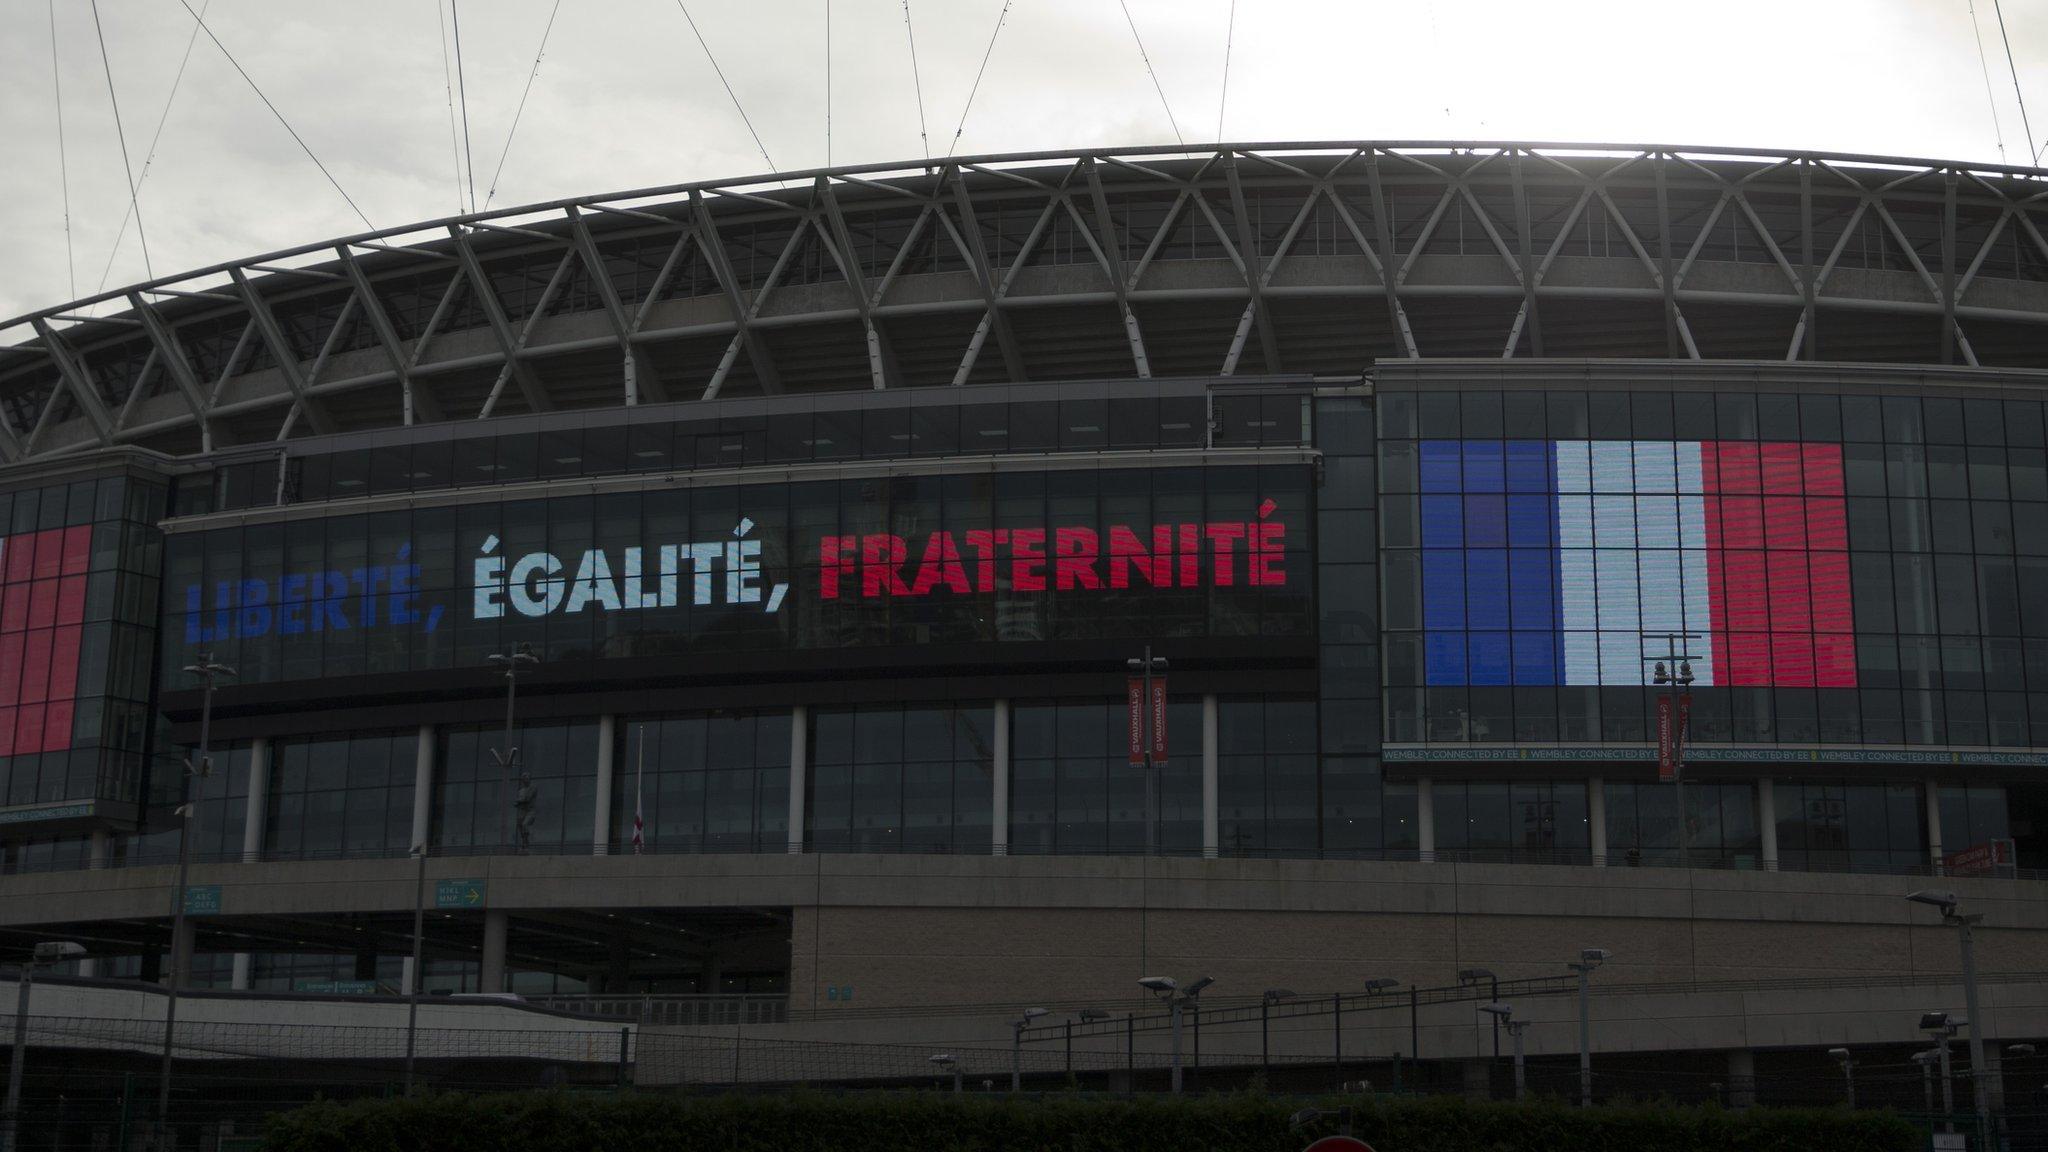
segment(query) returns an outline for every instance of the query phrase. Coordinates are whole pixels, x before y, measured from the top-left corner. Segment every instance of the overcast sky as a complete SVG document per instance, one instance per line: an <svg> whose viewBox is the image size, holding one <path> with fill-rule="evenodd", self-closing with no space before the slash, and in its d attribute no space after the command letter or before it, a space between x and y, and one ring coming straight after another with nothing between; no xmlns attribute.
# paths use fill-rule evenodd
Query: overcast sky
<svg viewBox="0 0 2048 1152"><path fill-rule="evenodd" d="M2028 150L1991 0L1976 0L1990 92L1966 0L1238 0L1225 108L1220 109L1231 0L1128 0L1128 8L1185 141L1232 140L1531 139L1817 149L1998 161L1994 103L2008 159L2025 164ZM171 97L195 24L181 0L98 0L98 15L154 270L159 275L362 230L363 224L203 32ZM373 223L382 228L453 213L460 203L442 47L449 0L188 0ZM564 0L492 200L496 206L768 170L675 0ZM133 224L117 246L129 194L90 0L0 0L0 319L146 277ZM1118 0L1014 0L957 143L960 153L1171 143L1176 135ZM779 170L826 163L826 0L688 0L697 24ZM924 155L903 0L831 0L831 159L838 163L915 160ZM468 0L459 11L477 202L486 200L554 0ZM948 151L1004 0L911 0L925 128L934 154ZM2036 132L2048 137L2048 3L2009 0L2004 17ZM61 80L69 189L69 271L54 80Z"/></svg>

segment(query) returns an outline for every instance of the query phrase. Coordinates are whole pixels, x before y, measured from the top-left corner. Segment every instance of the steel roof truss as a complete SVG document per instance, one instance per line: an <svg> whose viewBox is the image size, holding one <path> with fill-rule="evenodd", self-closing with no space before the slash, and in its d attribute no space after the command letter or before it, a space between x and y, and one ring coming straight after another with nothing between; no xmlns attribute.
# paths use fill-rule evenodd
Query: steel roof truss
<svg viewBox="0 0 2048 1152"><path fill-rule="evenodd" d="M999 304L996 278L982 242L970 195L956 168L946 180L952 188L955 204L961 215L961 226L956 227L950 215L941 211L940 220L964 258L974 271L988 312L970 345L953 382L963 383L973 364L987 333L982 328L994 333L1011 383L1028 380L1014 334Z"/></svg>
<svg viewBox="0 0 2048 1152"><path fill-rule="evenodd" d="M562 257L506 355L506 360L476 419L486 419L492 414L506 384L517 375L522 367L521 357L539 323L544 319L553 300L566 281L569 271L579 256L572 246ZM545 399L545 394L536 381L535 390Z"/></svg>
<svg viewBox="0 0 2048 1152"><path fill-rule="evenodd" d="M200 426L206 450L211 451L214 444L214 430L208 414L208 405L196 375L170 327L160 315L136 294L129 296L131 308L142 321L151 341L153 354L159 357L178 390L183 396L195 422ZM126 426L129 404L124 404L122 418L114 424L116 429ZM142 390L139 384L131 391L130 400Z"/></svg>
<svg viewBox="0 0 2048 1152"><path fill-rule="evenodd" d="M249 281L243 270L234 269L231 274L244 296L252 321L276 363L278 372L292 396L295 405L304 409L309 423L317 434L327 434L335 429L320 404L309 402L306 380L301 372L298 358L277 322L268 303Z"/></svg>
<svg viewBox="0 0 2048 1152"><path fill-rule="evenodd" d="M573 204L564 209L570 224L576 251L599 294L604 314L610 323L621 350L623 401L627 406L637 405L642 384L656 399L667 399L650 359L632 341L634 326L626 314L619 295L587 223Z"/></svg>
<svg viewBox="0 0 2048 1152"><path fill-rule="evenodd" d="M821 175L814 186L830 229L819 229L820 240L839 268L853 296L858 314L864 329L871 384L875 390L886 389L892 377L900 378L888 340L873 314L874 301L869 292L859 262L855 257L852 239L830 182Z"/></svg>
<svg viewBox="0 0 2048 1152"><path fill-rule="evenodd" d="M31 323L43 340L46 351L58 369L65 386L71 390L80 410L92 425L96 437L101 444L107 444L112 421L104 403L93 386L90 368L79 353L68 344L45 320L38 318ZM32 434L26 451L33 453L36 436ZM49 416L46 408L44 420Z"/></svg>
<svg viewBox="0 0 2048 1152"><path fill-rule="evenodd" d="M787 260L805 226L801 217L770 278L757 292L751 308L742 295L712 213L700 192L692 192L690 202L694 214L699 246L725 295L736 327L735 341L706 387L705 398L716 397L738 347L744 345L763 392L776 393L781 391L780 377L763 341L748 323L751 316L773 284L776 274Z"/></svg>
<svg viewBox="0 0 2048 1152"><path fill-rule="evenodd" d="M437 405L414 381L398 334L366 274L346 246L337 246L335 251L348 279L355 287L356 295L400 386L403 424L411 426L422 416L430 421L442 418Z"/></svg>

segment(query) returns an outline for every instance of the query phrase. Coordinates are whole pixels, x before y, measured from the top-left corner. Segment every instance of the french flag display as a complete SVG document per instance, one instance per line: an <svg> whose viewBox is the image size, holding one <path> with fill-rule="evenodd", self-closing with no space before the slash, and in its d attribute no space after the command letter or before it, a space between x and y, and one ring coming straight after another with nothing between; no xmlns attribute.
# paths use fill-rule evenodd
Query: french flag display
<svg viewBox="0 0 2048 1152"><path fill-rule="evenodd" d="M1841 447L1828 444L1741 441L1425 440L1420 445L1422 575L1427 685L1645 685L1670 633L1685 634L1696 686L1855 687L1856 671Z"/></svg>

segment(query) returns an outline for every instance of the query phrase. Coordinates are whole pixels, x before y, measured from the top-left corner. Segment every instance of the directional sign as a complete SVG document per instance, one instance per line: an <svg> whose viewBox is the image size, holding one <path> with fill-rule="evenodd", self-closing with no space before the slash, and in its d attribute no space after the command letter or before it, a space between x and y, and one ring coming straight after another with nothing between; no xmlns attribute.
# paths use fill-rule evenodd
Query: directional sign
<svg viewBox="0 0 2048 1152"><path fill-rule="evenodd" d="M312 994L347 995L375 995L379 989L375 980L301 980L296 982L295 991Z"/></svg>
<svg viewBox="0 0 2048 1152"><path fill-rule="evenodd" d="M184 912L188 915L203 915L220 914L222 907L222 886L216 885L190 885L185 889Z"/></svg>
<svg viewBox="0 0 2048 1152"><path fill-rule="evenodd" d="M440 909L471 909L484 907L487 889L486 881L479 878L437 880L435 887L435 908Z"/></svg>

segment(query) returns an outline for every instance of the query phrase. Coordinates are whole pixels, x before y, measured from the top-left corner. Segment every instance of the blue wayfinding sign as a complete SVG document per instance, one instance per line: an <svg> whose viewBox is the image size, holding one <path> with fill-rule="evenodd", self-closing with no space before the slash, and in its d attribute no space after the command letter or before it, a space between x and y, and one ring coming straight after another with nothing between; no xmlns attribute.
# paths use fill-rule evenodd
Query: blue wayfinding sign
<svg viewBox="0 0 2048 1152"><path fill-rule="evenodd" d="M185 888L184 911L187 915L219 914L222 909L222 885L192 885Z"/></svg>
<svg viewBox="0 0 2048 1152"><path fill-rule="evenodd" d="M484 905L487 891L486 881L479 878L437 880L435 886L435 908L443 910L479 908Z"/></svg>

